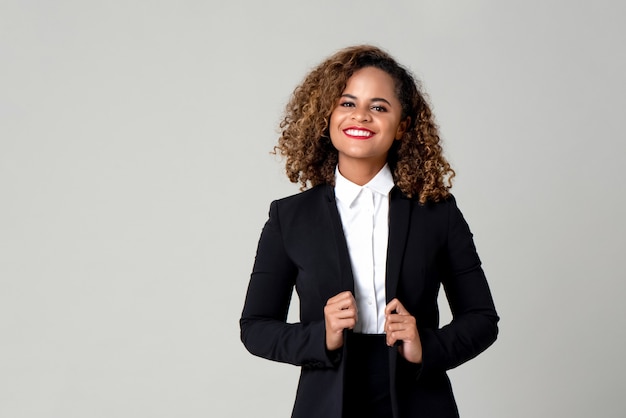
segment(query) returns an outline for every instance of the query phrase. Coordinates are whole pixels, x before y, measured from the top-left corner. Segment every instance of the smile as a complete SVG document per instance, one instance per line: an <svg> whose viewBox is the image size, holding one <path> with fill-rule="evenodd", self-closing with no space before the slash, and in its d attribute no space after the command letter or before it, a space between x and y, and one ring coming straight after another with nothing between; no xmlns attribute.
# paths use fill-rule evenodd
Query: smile
<svg viewBox="0 0 626 418"><path fill-rule="evenodd" d="M366 139L372 137L375 133L371 131L366 129L358 128L348 128L344 130L343 129L344 134L349 137L360 139Z"/></svg>

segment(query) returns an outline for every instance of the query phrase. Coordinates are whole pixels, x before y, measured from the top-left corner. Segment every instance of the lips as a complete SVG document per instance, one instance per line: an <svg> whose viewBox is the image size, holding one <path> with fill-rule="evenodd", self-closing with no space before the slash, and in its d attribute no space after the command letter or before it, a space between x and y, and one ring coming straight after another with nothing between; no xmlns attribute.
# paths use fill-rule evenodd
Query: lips
<svg viewBox="0 0 626 418"><path fill-rule="evenodd" d="M362 140L371 138L375 133L372 131L368 129L357 127L350 127L343 130L343 133L350 138Z"/></svg>

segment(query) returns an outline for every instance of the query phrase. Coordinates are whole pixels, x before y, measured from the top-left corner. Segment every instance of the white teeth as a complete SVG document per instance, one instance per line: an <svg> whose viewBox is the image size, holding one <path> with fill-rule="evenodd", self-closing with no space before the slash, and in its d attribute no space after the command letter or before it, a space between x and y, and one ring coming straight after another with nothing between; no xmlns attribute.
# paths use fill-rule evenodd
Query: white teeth
<svg viewBox="0 0 626 418"><path fill-rule="evenodd" d="M372 136L372 133L369 131L360 130L354 129L349 129L345 131L347 135L353 136L366 137Z"/></svg>

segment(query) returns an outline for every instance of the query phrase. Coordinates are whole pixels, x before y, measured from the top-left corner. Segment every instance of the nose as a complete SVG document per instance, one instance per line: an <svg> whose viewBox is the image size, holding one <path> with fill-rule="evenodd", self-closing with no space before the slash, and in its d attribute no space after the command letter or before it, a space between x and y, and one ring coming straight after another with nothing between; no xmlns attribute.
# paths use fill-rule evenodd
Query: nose
<svg viewBox="0 0 626 418"><path fill-rule="evenodd" d="M355 108L354 112L352 114L352 119L358 122L365 122L370 121L370 116L369 112L365 109L361 108Z"/></svg>

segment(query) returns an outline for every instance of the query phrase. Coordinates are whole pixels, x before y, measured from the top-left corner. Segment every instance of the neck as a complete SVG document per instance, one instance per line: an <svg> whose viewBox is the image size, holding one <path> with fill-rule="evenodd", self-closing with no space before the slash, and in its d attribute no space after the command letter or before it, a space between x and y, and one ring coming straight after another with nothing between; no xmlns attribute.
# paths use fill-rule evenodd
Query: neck
<svg viewBox="0 0 626 418"><path fill-rule="evenodd" d="M348 180L360 186L363 186L373 179L384 166L387 161L383 161L375 164L369 163L362 163L351 161L348 162L339 160L338 169L342 176Z"/></svg>

